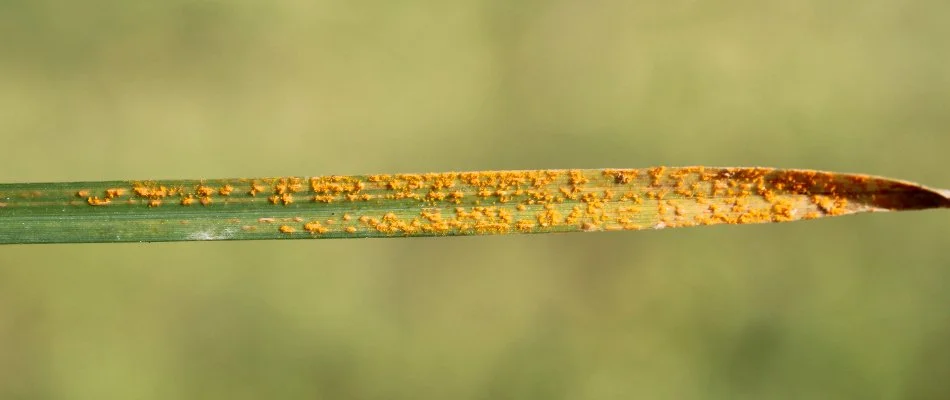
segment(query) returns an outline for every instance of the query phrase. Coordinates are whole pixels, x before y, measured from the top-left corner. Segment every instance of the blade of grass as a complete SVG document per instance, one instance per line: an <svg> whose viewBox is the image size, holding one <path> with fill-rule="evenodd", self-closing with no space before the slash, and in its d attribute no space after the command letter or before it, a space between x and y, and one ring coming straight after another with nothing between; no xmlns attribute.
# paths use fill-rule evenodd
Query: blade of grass
<svg viewBox="0 0 950 400"><path fill-rule="evenodd" d="M353 176L285 177L281 178L0 184L0 243L51 243L390 237L569 232L656 229L702 225L783 222L872 211L913 210L950 207L949 193L902 181L863 175L762 168L659 167L642 169L495 171Z"/></svg>

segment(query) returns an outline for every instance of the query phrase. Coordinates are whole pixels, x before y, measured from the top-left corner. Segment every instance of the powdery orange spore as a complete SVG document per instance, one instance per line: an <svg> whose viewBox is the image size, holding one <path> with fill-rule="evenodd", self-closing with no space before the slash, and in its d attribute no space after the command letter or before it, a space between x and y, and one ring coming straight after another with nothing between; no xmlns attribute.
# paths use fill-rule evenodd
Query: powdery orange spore
<svg viewBox="0 0 950 400"><path fill-rule="evenodd" d="M249 194L264 193L270 203L287 205L294 204L295 192L313 201L294 205L293 211L322 210L328 202L342 215L336 220L320 220L320 227L327 230L372 236L455 235L582 231L632 230L718 224L743 224L790 221L848 214L860 211L908 207L909 197L903 194L916 189L908 185L869 177L806 171L753 168L656 167L647 169L488 171L436 174L396 174L361 176L328 176L308 178L277 178L229 180L239 185L251 185ZM172 195L184 206L199 201L207 205L213 197L229 195L234 189L225 180L183 183L131 182L131 186L104 188L105 196L85 196L89 205L106 205L123 194L120 189L131 190L130 204L149 204L153 208ZM245 197L227 198L228 204L253 203L253 199Z"/></svg>
<svg viewBox="0 0 950 400"><path fill-rule="evenodd" d="M305 230L312 234L323 234L329 232L329 228L323 226L320 222L316 221L312 221L303 225Z"/></svg>
<svg viewBox="0 0 950 400"><path fill-rule="evenodd" d="M111 199L107 198L101 199L97 197L88 197L87 199L87 203L92 206L103 206L108 205L111 203Z"/></svg>

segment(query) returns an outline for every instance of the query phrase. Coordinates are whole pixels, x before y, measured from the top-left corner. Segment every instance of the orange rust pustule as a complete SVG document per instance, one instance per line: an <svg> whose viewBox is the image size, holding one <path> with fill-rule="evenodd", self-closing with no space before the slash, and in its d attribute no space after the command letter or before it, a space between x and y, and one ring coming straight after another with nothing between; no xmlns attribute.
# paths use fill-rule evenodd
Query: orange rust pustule
<svg viewBox="0 0 950 400"><path fill-rule="evenodd" d="M638 169L491 171L355 176L331 176L153 182L149 181L73 186L67 192L87 201L71 200L76 205L124 207L133 204L155 207L166 204L207 205L210 213L226 208L273 204L278 206L277 220L298 232L335 238L344 233L372 236L455 235L650 229L717 224L744 224L792 221L878 210L911 210L950 206L948 195L910 183L862 175L852 175L803 170L779 170L768 168L657 167ZM303 217L285 217L290 210L301 210ZM265 217L260 223L275 222ZM335 210L341 214L323 214ZM328 215L340 216L328 221Z"/></svg>
<svg viewBox="0 0 950 400"><path fill-rule="evenodd" d="M381 189L393 192L386 199L414 199L435 205L447 202L459 204L470 195L474 204L504 204L513 201L516 212L525 212L527 205L557 205L569 200L587 203L586 211L573 211L566 217L561 216L565 209L549 208L531 215L519 214L521 221L530 221L535 229L561 225L583 229L584 225L612 221L608 228L640 227L631 216L619 212L619 205L625 203L642 205L644 198L655 201L655 218L648 211L636 219L650 225L669 227L716 223L738 224L791 221L825 215L842 215L867 209L872 196L862 197L860 190L875 180L869 177L800 170L777 170L770 168L707 168L699 166L679 168L619 169L603 169L594 174L587 170L495 171L469 172L454 174L447 179L452 184L430 185L433 174L374 175L366 179ZM464 231L472 226L460 221L449 226L454 229ZM439 190L450 185L457 188L449 196ZM696 208L704 209L708 206L712 211L705 215L696 215ZM823 197L810 201L806 195L819 192ZM611 188L621 189L630 183L629 189L614 193ZM875 198L879 204L889 201L886 197ZM521 223L517 230L524 231L529 224ZM931 205L924 200L924 208Z"/></svg>
<svg viewBox="0 0 950 400"><path fill-rule="evenodd" d="M323 234L329 232L329 228L323 226L320 222L316 221L312 221L303 225L305 230L312 234Z"/></svg>
<svg viewBox="0 0 950 400"><path fill-rule="evenodd" d="M215 193L215 188L203 185L199 185L196 190L196 193L200 196L208 197Z"/></svg>
<svg viewBox="0 0 950 400"><path fill-rule="evenodd" d="M97 206L103 206L107 205L111 203L111 199L109 198L101 199L97 197L91 197L87 198L87 200L88 205Z"/></svg>

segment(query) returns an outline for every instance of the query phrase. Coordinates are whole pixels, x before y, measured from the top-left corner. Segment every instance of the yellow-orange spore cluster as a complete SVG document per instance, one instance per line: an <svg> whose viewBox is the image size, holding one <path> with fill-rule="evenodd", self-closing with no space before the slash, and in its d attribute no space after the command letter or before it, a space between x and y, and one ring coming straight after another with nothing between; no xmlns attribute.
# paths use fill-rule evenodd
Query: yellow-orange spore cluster
<svg viewBox="0 0 950 400"><path fill-rule="evenodd" d="M494 171L348 176L293 177L169 183L133 182L129 188L110 188L101 196L89 196L89 189L75 193L92 205L106 205L130 191L132 201L158 208L168 197L177 196L171 203L190 206L196 203L209 206L216 202L272 204L289 207L287 212L300 212L306 217L311 210L324 218L305 223L300 216L277 228L285 234L286 226L316 235L451 235L581 231L630 230L716 224L739 224L788 221L846 214L857 211L882 208L897 200L887 192L905 190L904 186L874 178L809 171L754 168L657 167L641 169ZM342 218L325 220L321 210L339 211Z"/></svg>
<svg viewBox="0 0 950 400"><path fill-rule="evenodd" d="M360 200L365 201L372 199L368 194L362 193L365 186L363 180L357 177L343 176L327 176L325 177L316 177L310 178L310 186L311 192L315 195L311 198L315 202L328 203L345 200L354 201Z"/></svg>
<svg viewBox="0 0 950 400"><path fill-rule="evenodd" d="M224 181L221 186L217 187L209 185L203 182L190 184L185 181L173 183L160 183L152 181L136 181L130 183L125 187L115 187L104 189L104 196L90 196L90 189L83 189L76 192L77 197L86 198L87 204L95 206L103 206L113 204L116 199L127 196L126 203L131 204L143 204L152 208L162 206L167 199L182 206L190 206L197 203L207 206L212 205L214 197L227 198L235 190L234 186ZM262 186L256 182L252 184L252 192L255 187L259 190Z"/></svg>
<svg viewBox="0 0 950 400"><path fill-rule="evenodd" d="M312 234L321 234L326 233L330 230L328 228L323 226L319 221L312 221L304 224L304 229Z"/></svg>
<svg viewBox="0 0 950 400"><path fill-rule="evenodd" d="M388 212L379 217L364 215L356 220L364 229L387 235L407 235L424 234L433 235L456 234L496 234L507 233L512 229L514 222L514 217L510 211L505 208L491 206L487 207L478 206L470 208L456 207L453 212L443 216L442 209L434 208L425 208L417 215L406 217L401 217L393 212ZM345 233L355 233L359 229L355 226L350 225L343 228Z"/></svg>
<svg viewBox="0 0 950 400"><path fill-rule="evenodd" d="M164 200L171 198L177 198L177 203L183 206L191 206L198 203L204 206L210 206L214 203L213 197L225 197L230 195L233 190L233 186L227 184L217 187L204 183L200 183L192 185L168 185L152 182L136 182L132 184L133 197L140 199L146 203L149 207L158 207L162 205Z"/></svg>
<svg viewBox="0 0 950 400"><path fill-rule="evenodd" d="M104 196L101 198L97 196L90 196L90 191L86 189L81 190L76 193L76 197L86 198L88 204L94 206L103 206L111 204L113 200L126 195L126 188L109 188L104 190Z"/></svg>
<svg viewBox="0 0 950 400"><path fill-rule="evenodd" d="M683 208L676 209L674 217L667 216L661 209L660 220L666 226L687 226L695 223L704 225L719 223L739 224L792 221L805 218L811 219L823 215L841 215L860 210L848 207L848 197L861 198L872 188L864 186L872 180L813 171L779 170L764 168L728 168L710 169L678 168L669 173L669 185L673 186L675 194L685 200L692 200L695 204L690 206L706 205L706 212L692 216L692 221L683 218L691 213Z"/></svg>

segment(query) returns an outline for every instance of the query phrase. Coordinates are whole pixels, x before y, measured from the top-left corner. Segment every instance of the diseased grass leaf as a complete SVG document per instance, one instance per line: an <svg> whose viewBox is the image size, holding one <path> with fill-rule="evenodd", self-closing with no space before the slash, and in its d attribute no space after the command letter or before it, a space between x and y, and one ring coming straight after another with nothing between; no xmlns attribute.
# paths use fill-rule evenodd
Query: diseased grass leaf
<svg viewBox="0 0 950 400"><path fill-rule="evenodd" d="M814 171L755 168L658 167L645 169L495 171L351 176L287 177L281 178L0 184L0 243L45 243L389 237L604 231L654 229L720 224L741 224L794 221L870 211L914 210L950 207L949 193L907 182L871 176Z"/></svg>

